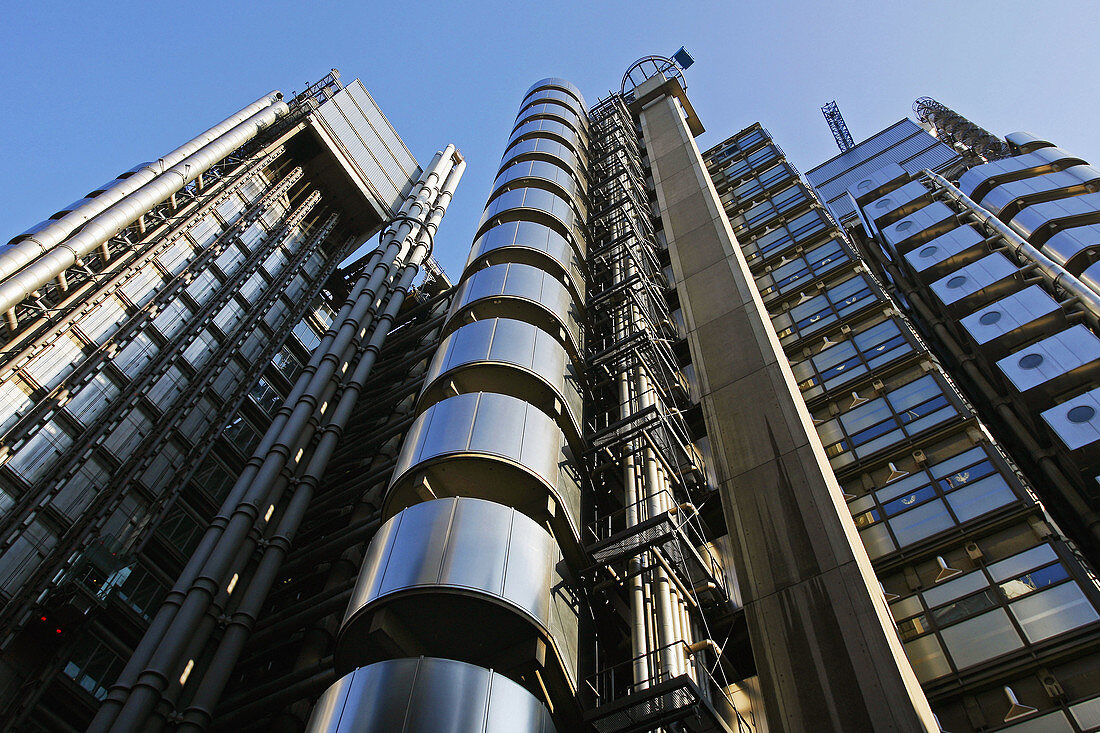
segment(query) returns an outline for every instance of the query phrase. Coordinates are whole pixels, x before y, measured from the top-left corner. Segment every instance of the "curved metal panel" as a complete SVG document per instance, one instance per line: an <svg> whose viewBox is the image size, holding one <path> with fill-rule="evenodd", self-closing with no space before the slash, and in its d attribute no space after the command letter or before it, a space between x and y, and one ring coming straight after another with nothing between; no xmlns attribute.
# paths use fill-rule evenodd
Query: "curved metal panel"
<svg viewBox="0 0 1100 733"><path fill-rule="evenodd" d="M564 348L551 335L531 324L513 319L496 318L472 322L455 330L442 341L426 373L418 409L423 410L456 392L463 393L484 391L501 392L520 398L556 418L563 431L575 446L580 447L582 403L578 373Z"/></svg>
<svg viewBox="0 0 1100 733"><path fill-rule="evenodd" d="M510 317L532 323L555 336L578 364L582 360L583 336L579 306L563 283L544 270L525 264L510 263L491 266L473 273L457 287L443 335L460 326L465 320L498 317Z"/></svg>
<svg viewBox="0 0 1100 733"><path fill-rule="evenodd" d="M590 135L591 131L591 126L589 118L574 98L564 92L547 88L524 102L516 116L517 121L526 117L528 110L535 108L544 108L548 110L555 108L566 111L577 119L579 125Z"/></svg>
<svg viewBox="0 0 1100 733"><path fill-rule="evenodd" d="M884 238L899 254L903 254L917 245L928 241L943 234L957 226L957 213L941 202L935 201L900 220L880 230Z"/></svg>
<svg viewBox="0 0 1100 733"><path fill-rule="evenodd" d="M1077 195L1095 188L1100 181L1100 170L1087 165L1081 165L1054 172L1002 184L991 189L982 200L980 204L1004 221L1010 220L1024 206L1049 200Z"/></svg>
<svg viewBox="0 0 1100 733"><path fill-rule="evenodd" d="M499 222L522 218L543 222L558 227L562 234L568 235L579 241L586 240L583 224L583 220L579 218L567 198L548 190L537 188L524 188L503 192L487 204L478 225L477 236L481 235L487 228Z"/></svg>
<svg viewBox="0 0 1100 733"><path fill-rule="evenodd" d="M584 165L571 148L555 140L548 138L529 138L511 147L502 160L499 170L504 170L506 166L528 160L543 160L560 165L574 172L582 182L582 186L587 195L588 183Z"/></svg>
<svg viewBox="0 0 1100 733"><path fill-rule="evenodd" d="M506 151L514 144L529 137L550 137L557 139L571 147L578 156L587 163L588 157L582 136L570 126L562 122L549 119L540 119L527 122L515 128L507 143Z"/></svg>
<svg viewBox="0 0 1100 733"><path fill-rule="evenodd" d="M388 517L420 501L453 496L465 496L486 499L515 507L539 523L549 521L563 551L573 559L579 558L580 483L571 465L571 454L564 435L554 420L534 406L508 394L472 393L453 396L428 407L413 423L403 443L384 503L383 514Z"/></svg>
<svg viewBox="0 0 1100 733"><path fill-rule="evenodd" d="M575 203L584 210L586 219L587 203L587 184L581 180L582 176L558 159L552 158L548 160L525 160L502 165L492 186L494 192L503 185L524 177L544 179L552 182L574 199Z"/></svg>
<svg viewBox="0 0 1100 733"><path fill-rule="evenodd" d="M448 659L421 657L387 660L359 668L336 681L320 696L307 725L307 733L437 733L444 730L492 733L556 733L551 715L542 703L520 685L491 670Z"/></svg>
<svg viewBox="0 0 1100 733"><path fill-rule="evenodd" d="M579 618L573 596L559 572L563 557L553 537L533 520L509 506L474 498L447 498L410 506L390 519L369 546L340 631L335 658L338 672L397 653L423 653L497 668L520 647L534 651L538 639L555 650L554 659L538 665L555 678L553 687L573 693L577 679L577 641Z"/></svg>
<svg viewBox="0 0 1100 733"><path fill-rule="evenodd" d="M1023 234L1032 245L1040 246L1053 235L1055 230L1086 224L1100 223L1100 193L1090 193L1079 196L1034 204L1021 210L1009 223L1014 229Z"/></svg>
<svg viewBox="0 0 1100 733"><path fill-rule="evenodd" d="M543 119L548 119L565 123L573 129L582 141L583 145L587 148L590 141L589 133L580 116L571 109L558 104L547 103L529 106L517 117L513 130L517 129L529 121Z"/></svg>
<svg viewBox="0 0 1100 733"><path fill-rule="evenodd" d="M1100 223L1060 230L1051 236L1043 245L1042 251L1053 260L1067 269L1072 274L1079 276L1100 257Z"/></svg>
<svg viewBox="0 0 1100 733"><path fill-rule="evenodd" d="M580 221L586 220L588 212L587 198L578 180L565 169L558 165L544 161L526 161L502 169L494 182L487 209L492 209L492 203L502 190L509 187L514 190L518 187L534 187L549 191L560 197L564 198L572 204L574 211Z"/></svg>
<svg viewBox="0 0 1100 733"><path fill-rule="evenodd" d="M958 188L975 201L980 201L992 187L1011 181L1086 163L1087 162L1056 147L1046 147L1027 154L994 161L972 168L964 173L959 179Z"/></svg>
<svg viewBox="0 0 1100 733"><path fill-rule="evenodd" d="M587 109L587 104L578 87L563 78L553 77L547 77L536 82L529 88L524 97L524 102L536 92L543 89L555 87L568 92L583 108Z"/></svg>
<svg viewBox="0 0 1100 733"><path fill-rule="evenodd" d="M909 182L897 189L867 205L864 209L865 213L880 227L885 226L898 220L931 203L931 192L919 181L914 180Z"/></svg>
<svg viewBox="0 0 1100 733"><path fill-rule="evenodd" d="M1038 149L1046 147L1053 147L1053 143L1035 136L1027 132L1021 131L1007 134L1004 139L1012 146L1020 150L1021 153L1031 153Z"/></svg>
<svg viewBox="0 0 1100 733"><path fill-rule="evenodd" d="M975 260L988 253L984 236L971 226L961 226L937 237L920 247L911 250L904 256L909 264L926 282L937 279L951 271Z"/></svg>
<svg viewBox="0 0 1100 733"><path fill-rule="evenodd" d="M933 292L944 305L952 308L957 312L982 306L1007 295L1021 287L1021 280L1018 267L999 252L994 252L951 273L930 285Z"/></svg>
<svg viewBox="0 0 1100 733"><path fill-rule="evenodd" d="M464 272L464 278L475 265L514 262L531 265L549 271L557 271L566 276L578 302L584 301L586 287L583 262L584 242L573 243L554 229L536 222L518 220L503 223L488 230L474 242Z"/></svg>

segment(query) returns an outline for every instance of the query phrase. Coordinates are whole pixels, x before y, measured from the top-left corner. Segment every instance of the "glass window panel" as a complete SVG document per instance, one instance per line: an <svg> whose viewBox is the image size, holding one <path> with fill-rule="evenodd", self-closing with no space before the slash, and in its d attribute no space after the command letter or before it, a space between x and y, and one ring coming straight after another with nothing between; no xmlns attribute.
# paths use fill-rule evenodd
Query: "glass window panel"
<svg viewBox="0 0 1100 733"><path fill-rule="evenodd" d="M1057 559L1057 555L1053 547L1048 544L1042 544L1026 551L989 565L988 570L994 580L1001 581L1021 574L1028 570L1051 562Z"/></svg>
<svg viewBox="0 0 1100 733"><path fill-rule="evenodd" d="M1000 585L1001 590L1008 599L1014 599L1068 579L1069 574L1066 568L1059 563L1051 565L1030 572L1005 582Z"/></svg>
<svg viewBox="0 0 1100 733"><path fill-rule="evenodd" d="M1035 642L1095 621L1100 617L1079 587L1074 583L1065 583L1053 588L1027 596L1020 600L1013 602L1010 607L1028 639Z"/></svg>
<svg viewBox="0 0 1100 733"><path fill-rule="evenodd" d="M49 389L61 382L65 375L69 374L83 358L82 346L68 334L63 334L53 341L48 347L33 358L23 368L23 372L31 377L40 385Z"/></svg>
<svg viewBox="0 0 1100 733"><path fill-rule="evenodd" d="M1075 704L1070 707L1070 711L1080 727L1088 729L1096 727L1100 727L1100 697L1096 697L1091 699Z"/></svg>
<svg viewBox="0 0 1100 733"><path fill-rule="evenodd" d="M106 341L108 337L116 331L118 326L126 320L127 316L123 306L113 297L107 297L98 306L80 320L78 324L81 330L90 340L100 345Z"/></svg>
<svg viewBox="0 0 1100 733"><path fill-rule="evenodd" d="M72 437L54 421L43 424L35 434L19 447L6 464L11 470L28 482L33 482L50 468L59 455L72 443Z"/></svg>
<svg viewBox="0 0 1100 733"><path fill-rule="evenodd" d="M865 528L859 531L860 536L869 555L873 560L894 551L896 547L893 540L890 536L885 524L880 524Z"/></svg>
<svg viewBox="0 0 1100 733"><path fill-rule="evenodd" d="M935 635L928 635L903 644L906 654L919 680L923 682L951 673L951 669L941 646Z"/></svg>
<svg viewBox="0 0 1100 733"><path fill-rule="evenodd" d="M923 592L924 598L928 606L932 608L969 594L989 585L984 574L979 571L974 571L937 585Z"/></svg>
<svg viewBox="0 0 1100 733"><path fill-rule="evenodd" d="M906 618L922 612L923 610L919 595L914 595L895 601L890 604L891 613L895 620L905 619Z"/></svg>
<svg viewBox="0 0 1100 733"><path fill-rule="evenodd" d="M953 510L960 521L965 521L981 515L1001 506L1011 503L1017 498L1001 475L994 475L978 481L948 495L947 500Z"/></svg>
<svg viewBox="0 0 1100 733"><path fill-rule="evenodd" d="M940 632L953 661L960 670L979 663L1021 647L1022 642L1013 627L1004 609L998 609L947 628Z"/></svg>
<svg viewBox="0 0 1100 733"><path fill-rule="evenodd" d="M907 545L946 529L954 524L947 511L942 501L938 499L906 512L888 521L900 545Z"/></svg>

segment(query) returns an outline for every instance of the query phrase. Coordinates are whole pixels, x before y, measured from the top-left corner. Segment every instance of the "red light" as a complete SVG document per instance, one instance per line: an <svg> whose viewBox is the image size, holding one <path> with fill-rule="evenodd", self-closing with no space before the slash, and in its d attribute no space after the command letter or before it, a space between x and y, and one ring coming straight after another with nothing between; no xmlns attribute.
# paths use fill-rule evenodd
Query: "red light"
<svg viewBox="0 0 1100 733"><path fill-rule="evenodd" d="M41 616L40 619L40 621L45 622L48 620L46 616Z"/></svg>
<svg viewBox="0 0 1100 733"><path fill-rule="evenodd" d="M56 628L55 631L56 634L60 634L62 633L62 629L60 628Z"/></svg>

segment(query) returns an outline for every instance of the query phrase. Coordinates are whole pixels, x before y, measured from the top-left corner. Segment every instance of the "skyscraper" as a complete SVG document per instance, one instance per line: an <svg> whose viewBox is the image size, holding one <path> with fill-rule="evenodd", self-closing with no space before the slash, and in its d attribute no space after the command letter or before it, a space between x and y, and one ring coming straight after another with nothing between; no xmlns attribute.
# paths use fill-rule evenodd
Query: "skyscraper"
<svg viewBox="0 0 1100 733"><path fill-rule="evenodd" d="M701 154L694 139L704 131L685 90L686 52L640 59L616 91L590 105L568 80L544 78L524 94L466 264L453 287L434 266L425 285L411 287L465 163L450 146L421 170L360 86L329 77L287 105L270 97L59 218L68 229L31 230L8 250L9 363L3 385L14 409L2 472L7 487L6 717L28 730L377 730L1085 730L1100 723L1100 594L1078 547L1092 548L1081 477L1094 467L1084 437L1059 454L1019 456L1014 423L973 386L975 362L949 351L955 300L921 306L953 266L981 262L974 247L1004 247L1035 262L1006 289L966 289L967 307L1040 286L1025 279L1042 268L1068 333L1089 326L1087 233L1056 271L963 194L1056 169L1000 155L1080 162L1020 136L1002 146L940 105L921 118L933 135L907 119L812 171L820 199L758 123ZM1072 343L1042 352L1063 365L1019 419L1087 406L1091 361L1068 363ZM970 247L974 258L936 258L928 274L901 259L934 236ZM1020 191L1001 211L1087 192L1088 176ZM1047 319L998 353L1052 336ZM177 269L160 255L175 241L188 248ZM118 302L118 321L92 318L105 301ZM348 254L377 232L380 244L347 264ZM211 174L185 167L227 135L208 155ZM1077 210L1048 218L1092 224Z"/></svg>

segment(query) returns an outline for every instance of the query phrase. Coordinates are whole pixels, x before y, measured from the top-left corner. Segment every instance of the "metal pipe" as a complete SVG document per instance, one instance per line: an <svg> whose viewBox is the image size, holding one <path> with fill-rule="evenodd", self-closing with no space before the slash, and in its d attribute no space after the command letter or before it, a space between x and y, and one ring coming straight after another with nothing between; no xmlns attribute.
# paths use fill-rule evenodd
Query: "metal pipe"
<svg viewBox="0 0 1100 733"><path fill-rule="evenodd" d="M1055 288L1060 288L1080 300L1082 306L1096 317L1100 319L1100 294L1090 288L989 212L940 175L926 169L921 173L936 183L945 194L968 209L986 225L997 233L1014 253L1034 262L1047 281Z"/></svg>
<svg viewBox="0 0 1100 733"><path fill-rule="evenodd" d="M458 178L452 169L453 185L436 195L436 185L454 152L452 145L445 152L437 155L428 172L423 176L415 198L403 210L416 211L416 217L404 216L396 228L391 226L386 248L369 275L364 274L355 285L341 313L347 314L333 338L326 338L328 348L316 350L321 353L312 372L304 370L294 391L297 398L292 402L289 396L279 414L286 414L276 432L274 423L253 458L261 458L260 462L249 460L256 469L242 474L230 495L243 496L232 512L182 598L174 599L175 610L150 654L148 663L135 679L111 729L132 730L146 720L181 660L183 648L194 633L218 591L225 583L234 560L238 556L264 506L270 501L269 490L274 486L285 486L285 477L280 479L304 430L311 420L323 394L333 382L339 364L349 357L341 358L361 329L362 320L368 310L373 310L380 287L389 276L391 266L407 248L406 239L419 227L421 237L437 228L443 212L437 212L440 200L449 201ZM459 178L465 165L461 163L456 168ZM434 197L435 205L427 210L427 202ZM266 454L260 453L265 443L268 449ZM423 223L424 214L429 212L428 221Z"/></svg>
<svg viewBox="0 0 1100 733"><path fill-rule="evenodd" d="M375 324L373 332L361 358L328 423L309 463L280 522L279 529L269 542L239 608L233 616L193 699L177 729L179 733L202 731L212 721L213 711L255 623L297 530L303 519L322 475L342 435L343 429L355 408L362 389L399 309L427 251L427 246L418 246L413 251L387 301L386 308Z"/></svg>
<svg viewBox="0 0 1100 733"><path fill-rule="evenodd" d="M282 92L272 91L154 162L146 164L127 178L116 178L114 183L96 197L78 206L40 230L24 238L0 252L0 281L62 242L76 229L165 172L201 148L259 112L282 100Z"/></svg>
<svg viewBox="0 0 1100 733"><path fill-rule="evenodd" d="M64 242L64 246L53 247L15 274L0 283L0 312L5 312L13 308L39 288L51 281L82 257L99 247L135 221L143 214L166 199L245 143L254 138L264 129L289 112L288 106L282 101L261 110L138 189L85 224L79 233Z"/></svg>

